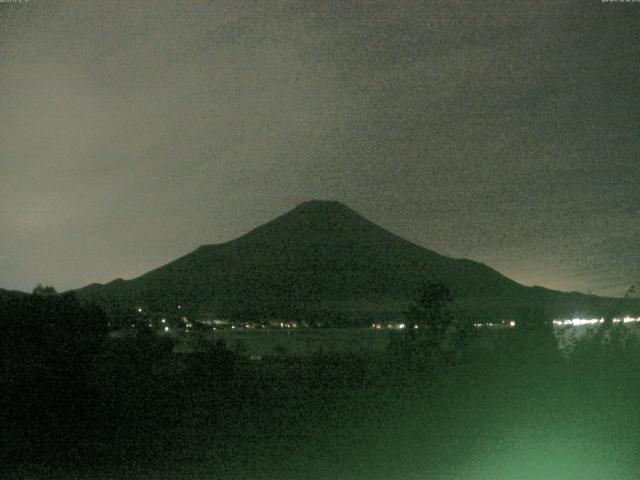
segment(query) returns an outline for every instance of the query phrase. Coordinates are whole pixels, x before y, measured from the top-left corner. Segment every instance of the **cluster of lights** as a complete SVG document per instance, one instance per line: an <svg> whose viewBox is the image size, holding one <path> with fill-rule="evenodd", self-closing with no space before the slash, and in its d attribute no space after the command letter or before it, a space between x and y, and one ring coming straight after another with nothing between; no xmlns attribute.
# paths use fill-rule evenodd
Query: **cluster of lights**
<svg viewBox="0 0 640 480"><path fill-rule="evenodd" d="M162 331L167 332L171 331L171 329L166 318L162 318L160 319ZM193 323L184 315L181 320L187 329L191 329L193 327ZM135 307L135 311L139 314L145 313L143 307ZM148 328L153 328L154 325L153 322L147 322ZM131 324L131 328L135 328L135 324ZM179 305L178 308L182 308Z"/></svg>
<svg viewBox="0 0 640 480"><path fill-rule="evenodd" d="M553 324L556 326L579 326L590 325L603 324L606 320L603 318L595 318L589 319L576 318L572 319L565 319L553 320ZM636 317L624 316L626 317L612 319L612 323L616 323L617 324L621 323L625 324L634 323L640 323L640 317L634 318Z"/></svg>
<svg viewBox="0 0 640 480"><path fill-rule="evenodd" d="M640 322L640 317L638 317L636 318L627 316L621 319L613 319L613 323L636 323Z"/></svg>
<svg viewBox="0 0 640 480"><path fill-rule="evenodd" d="M603 318L593 318L589 319L585 318L574 318L572 319L557 319L552 322L554 326L572 326L574 327L579 326L603 324L606 320ZM516 326L516 322L512 320L508 322L494 323L474 323L474 327L479 328L488 328L503 327L507 326L512 328ZM612 319L612 323L617 324L621 324L640 323L640 317L625 316L625 317Z"/></svg>
<svg viewBox="0 0 640 480"><path fill-rule="evenodd" d="M473 326L477 328L486 328L507 327L513 328L516 326L516 322L513 320L511 320L507 322L505 321L498 323L488 322L490 323L474 323Z"/></svg>
<svg viewBox="0 0 640 480"><path fill-rule="evenodd" d="M391 324L393 323L386 324L376 323L372 323L370 327L371 328L376 330L387 329L405 329L409 328L406 323ZM415 329L419 329L418 325L414 325L413 328Z"/></svg>
<svg viewBox="0 0 640 480"><path fill-rule="evenodd" d="M373 323L370 328L378 330L384 329L401 330L412 328L405 323ZM580 325L594 323L598 321L603 322L602 319L587 320L576 319L570 320L554 320L554 325ZM504 321L497 323L490 322L488 323L474 323L474 327L481 328L503 327L507 326L512 328L516 326L516 322L512 320L508 322ZM287 329L300 327L296 322L280 322L278 327ZM624 319L613 319L614 323L622 322L626 323L635 322L640 322L640 318L625 317ZM187 317L182 316L181 319L187 328L193 327L192 323L188 321ZM162 318L163 330L166 332L170 331L166 318ZM239 327L247 329L256 327L249 323L244 323ZM142 307L136 307L137 313L142 314L144 311ZM418 329L419 325L413 325L412 329ZM231 324L231 329L236 329L236 325ZM178 309L182 310L182 305L177 305ZM267 328L263 324L261 328ZM214 326L212 330L218 330ZM211 322L202 322L206 324ZM149 324L150 328L153 325Z"/></svg>
<svg viewBox="0 0 640 480"><path fill-rule="evenodd" d="M279 325L280 328L284 328L288 329L293 328L298 328L298 324L295 322L280 322ZM246 329L246 324L245 327Z"/></svg>
<svg viewBox="0 0 640 480"><path fill-rule="evenodd" d="M193 325L186 316L182 316L181 319L180 319L185 326L185 328L190 329Z"/></svg>
<svg viewBox="0 0 640 480"><path fill-rule="evenodd" d="M553 320L554 326L574 326L593 325L601 323L604 323L604 318L583 319L579 318L572 319Z"/></svg>
<svg viewBox="0 0 640 480"><path fill-rule="evenodd" d="M552 322L554 326L579 326L605 324L605 318L574 318L572 319L557 319ZM509 321L504 321L497 323L492 322L484 323L474 323L473 326L477 328L488 328L505 327L514 328L517 323L513 320ZM372 329L404 329L408 328L405 323L389 324L374 323L370 325ZM625 316L625 317L612 319L612 323L617 324L621 324L640 323L640 317ZM298 328L297 323L281 322L279 328ZM181 318L188 328L193 326L185 317ZM142 314L144 311L142 307L136 307L137 313ZM249 323L243 325L244 328L253 328ZM162 324L167 324L166 317L161 319ZM169 326L164 326L164 332L169 332ZM182 305L177 305L178 309L182 309ZM418 329L418 325L414 325L414 329ZM235 324L230 327L235 330ZM213 330L217 330L214 326Z"/></svg>

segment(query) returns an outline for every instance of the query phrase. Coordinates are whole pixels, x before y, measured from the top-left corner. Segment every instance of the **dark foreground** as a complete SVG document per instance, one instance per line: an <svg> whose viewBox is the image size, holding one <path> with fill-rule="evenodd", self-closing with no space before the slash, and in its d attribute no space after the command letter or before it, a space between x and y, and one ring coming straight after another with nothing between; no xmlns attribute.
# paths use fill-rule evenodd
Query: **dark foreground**
<svg viewBox="0 0 640 480"><path fill-rule="evenodd" d="M278 355L254 361L219 344L203 344L197 353L175 354L171 342L147 333L111 341L102 332L102 342L90 345L63 337L45 337L5 328L3 333L2 478L173 479L537 479L636 479L640 466L640 350L634 336L625 335L623 327L605 326L599 333L583 338L570 355L560 355L547 331L518 331L488 332L465 343L464 349L424 351L419 338L400 340L384 353L355 355L315 355L304 358Z"/></svg>

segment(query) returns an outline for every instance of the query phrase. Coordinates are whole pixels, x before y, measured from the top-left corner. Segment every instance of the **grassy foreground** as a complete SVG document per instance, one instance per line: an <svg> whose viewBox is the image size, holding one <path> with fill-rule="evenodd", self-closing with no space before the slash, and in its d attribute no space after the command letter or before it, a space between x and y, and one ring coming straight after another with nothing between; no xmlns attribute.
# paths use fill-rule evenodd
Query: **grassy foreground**
<svg viewBox="0 0 640 480"><path fill-rule="evenodd" d="M221 343L205 345L196 353L171 354L173 345L165 339L148 334L106 341L87 354L80 370L29 370L27 361L20 376L6 373L2 442L4 476L17 478L246 479L550 479L633 479L640 470L640 415L636 406L640 392L640 352L634 336L626 334L623 327L608 326L581 339L569 355L561 355L546 333L509 331L485 333L457 352L419 352L420 341L406 339L383 353L267 357L257 362L229 350Z"/></svg>

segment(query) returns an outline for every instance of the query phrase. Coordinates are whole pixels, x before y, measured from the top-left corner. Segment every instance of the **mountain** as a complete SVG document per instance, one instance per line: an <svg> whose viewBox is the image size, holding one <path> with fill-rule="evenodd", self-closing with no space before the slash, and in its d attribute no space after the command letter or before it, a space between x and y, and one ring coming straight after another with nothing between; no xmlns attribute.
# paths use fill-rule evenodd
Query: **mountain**
<svg viewBox="0 0 640 480"><path fill-rule="evenodd" d="M1 304L12 299L20 297L27 295L27 294L22 292L16 291L11 291L3 289L0 288L0 304Z"/></svg>
<svg viewBox="0 0 640 480"><path fill-rule="evenodd" d="M448 258L405 240L364 218L341 203L330 201L310 201L230 242L204 246L168 264L128 281L119 279L104 285L94 284L77 291L81 299L96 302L113 314L132 311L139 306L157 312L175 312L179 304L184 311L215 317L262 318L268 317L333 319L339 322L362 322L377 318L399 318L424 284L433 281L442 281L448 285L456 300L453 308L491 317L514 315L524 308L541 307L554 314L606 314L619 306L620 300L553 291L537 287L526 287L511 280L485 265L470 260Z"/></svg>

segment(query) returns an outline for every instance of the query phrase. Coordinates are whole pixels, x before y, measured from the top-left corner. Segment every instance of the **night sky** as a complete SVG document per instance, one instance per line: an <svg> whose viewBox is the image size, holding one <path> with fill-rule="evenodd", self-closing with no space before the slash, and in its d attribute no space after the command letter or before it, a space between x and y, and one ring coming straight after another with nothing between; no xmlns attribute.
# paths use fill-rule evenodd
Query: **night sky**
<svg viewBox="0 0 640 480"><path fill-rule="evenodd" d="M228 241L310 199L336 199L398 235L443 254L482 261L523 284L620 296L640 279L640 3L604 3L599 0L563 1L424 2L266 1L165 2L33 0L0 4L0 288L30 290L39 282L62 290L140 275L202 245Z"/></svg>

